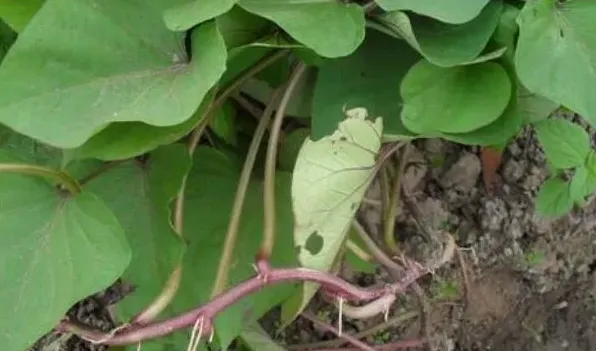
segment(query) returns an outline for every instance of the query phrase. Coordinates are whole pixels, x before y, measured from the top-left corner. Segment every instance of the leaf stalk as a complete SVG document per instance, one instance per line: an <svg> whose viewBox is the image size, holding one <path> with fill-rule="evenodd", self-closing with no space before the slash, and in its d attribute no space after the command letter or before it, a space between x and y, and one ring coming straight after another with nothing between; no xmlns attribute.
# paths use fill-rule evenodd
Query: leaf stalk
<svg viewBox="0 0 596 351"><path fill-rule="evenodd" d="M271 255L274 246L275 236L275 219L276 215L275 204L275 173L278 145L281 128L286 109L292 97L296 87L306 70L306 66L303 62L299 62L293 71L283 95L279 107L276 112L272 126L267 151L265 168L264 187L264 213L263 238L260 249L261 258L268 259Z"/></svg>
<svg viewBox="0 0 596 351"><path fill-rule="evenodd" d="M236 193L234 200L230 219L224 242L223 251L221 255L217 273L211 296L216 296L225 290L228 278L239 227L246 193L250 183L251 174L253 169L260 145L279 99L283 90L279 87L274 93L272 98L262 115L253 136L241 173Z"/></svg>
<svg viewBox="0 0 596 351"><path fill-rule="evenodd" d="M0 165L0 173L10 173L28 175L38 176L51 179L55 181L70 192L71 195L77 195L83 190L78 182L65 172L45 167L34 165L5 163Z"/></svg>

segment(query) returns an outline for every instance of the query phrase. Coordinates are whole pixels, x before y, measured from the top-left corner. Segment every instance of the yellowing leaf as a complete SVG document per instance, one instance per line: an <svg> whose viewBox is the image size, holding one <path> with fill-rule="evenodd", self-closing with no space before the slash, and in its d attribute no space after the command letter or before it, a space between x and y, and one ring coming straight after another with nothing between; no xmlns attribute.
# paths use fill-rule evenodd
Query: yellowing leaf
<svg viewBox="0 0 596 351"><path fill-rule="evenodd" d="M295 228L294 235L295 243L300 249L298 257L302 266L324 271L329 271L344 242L353 217L362 199L371 179L374 170L375 158L380 148L383 124L380 116L372 121L367 119L367 111L362 108L356 108L346 112L347 117L333 134L316 141L307 139L300 150L295 166L292 187L293 210L295 217ZM304 288L300 310L315 293L317 285L306 283Z"/></svg>

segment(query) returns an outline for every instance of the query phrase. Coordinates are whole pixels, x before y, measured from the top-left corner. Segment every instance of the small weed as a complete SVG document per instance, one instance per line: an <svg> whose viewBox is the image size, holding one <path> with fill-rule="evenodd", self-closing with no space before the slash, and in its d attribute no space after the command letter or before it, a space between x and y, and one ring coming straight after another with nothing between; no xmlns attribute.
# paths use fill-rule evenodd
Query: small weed
<svg viewBox="0 0 596 351"><path fill-rule="evenodd" d="M459 287L457 282L453 280L445 280L443 281L439 281L435 287L435 295L438 300L451 300L457 298L459 295Z"/></svg>
<svg viewBox="0 0 596 351"><path fill-rule="evenodd" d="M442 155L437 155L430 158L430 163L431 167L437 169L442 168L445 162L445 157Z"/></svg>
<svg viewBox="0 0 596 351"><path fill-rule="evenodd" d="M524 260L527 266L531 268L535 267L543 263L545 259L545 257L544 253L538 250L532 250L530 251L524 255Z"/></svg>
<svg viewBox="0 0 596 351"><path fill-rule="evenodd" d="M377 344L384 344L390 341L391 335L389 331L385 330L386 331L381 331L375 334L374 333L373 340L376 345Z"/></svg>

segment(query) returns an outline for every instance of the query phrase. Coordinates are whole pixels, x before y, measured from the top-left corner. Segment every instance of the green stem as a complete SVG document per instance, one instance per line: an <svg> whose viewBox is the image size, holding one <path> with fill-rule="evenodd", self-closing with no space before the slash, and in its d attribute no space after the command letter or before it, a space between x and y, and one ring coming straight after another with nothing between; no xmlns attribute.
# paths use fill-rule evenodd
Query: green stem
<svg viewBox="0 0 596 351"><path fill-rule="evenodd" d="M383 222L384 224L388 214L388 210L390 203L390 195L389 197L390 191L388 171L385 165L380 167L379 174L379 179L381 203L381 211Z"/></svg>
<svg viewBox="0 0 596 351"><path fill-rule="evenodd" d="M401 194L401 179L403 175L408 155L408 145L406 144L402 153L401 159L397 162L396 169L393 176L393 182L391 194L387 211L387 216L384 220L384 238L389 250L394 254L400 254L399 246L395 238L395 223L399 201Z"/></svg>
<svg viewBox="0 0 596 351"><path fill-rule="evenodd" d="M287 55L291 51L283 49L266 56L239 76L233 81L212 101L192 133L188 145L189 154L193 154L201 138L215 113L234 92L244 83L256 74L276 61ZM156 318L169 304L175 296L179 287L183 268L180 263L172 272L160 294L135 318L135 321L141 320L142 322L147 323ZM183 229L184 197L186 186L187 176L184 176L176 200L173 213L174 228L178 236L183 237Z"/></svg>
<svg viewBox="0 0 596 351"><path fill-rule="evenodd" d="M275 170L278 144L281 127L287 106L291 99L298 83L306 70L306 66L303 62L299 62L293 71L283 95L279 107L276 112L272 126L267 151L265 168L264 187L264 217L263 240L261 244L260 251L261 258L266 258L270 257L274 245L275 235L275 218L276 214L275 207Z"/></svg>
<svg viewBox="0 0 596 351"><path fill-rule="evenodd" d="M346 243L346 248L351 251L351 252L362 260L366 262L372 262L374 261L373 257L357 244L353 241L348 239Z"/></svg>
<svg viewBox="0 0 596 351"><path fill-rule="evenodd" d="M246 192L250 183L251 175L262 139L276 107L280 96L283 90L278 88L274 93L270 102L260 119L252 139L241 173L235 197L228 227L215 281L212 291L211 296L214 297L224 291L226 287L236 241L245 198Z"/></svg>
<svg viewBox="0 0 596 351"><path fill-rule="evenodd" d="M35 165L17 164L7 164L0 164L0 173L12 173L39 176L52 179L69 191L73 195L77 195L83 190L78 182L65 172Z"/></svg>

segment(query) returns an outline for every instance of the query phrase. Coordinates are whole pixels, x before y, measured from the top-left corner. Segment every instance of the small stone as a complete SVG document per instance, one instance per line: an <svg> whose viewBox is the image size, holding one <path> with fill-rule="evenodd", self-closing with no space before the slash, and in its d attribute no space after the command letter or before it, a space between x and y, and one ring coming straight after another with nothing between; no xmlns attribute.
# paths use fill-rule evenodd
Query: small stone
<svg viewBox="0 0 596 351"><path fill-rule="evenodd" d="M523 250L520 245L518 241L513 241L511 247L511 249L514 255L518 256L522 256L523 254Z"/></svg>
<svg viewBox="0 0 596 351"><path fill-rule="evenodd" d="M568 346L570 345L568 340L563 340L561 343L561 347L566 348L570 347Z"/></svg>
<svg viewBox="0 0 596 351"><path fill-rule="evenodd" d="M467 192L475 186L482 169L481 163L479 159L476 155L469 153L464 153L439 180L440 185L445 188L454 188L463 192Z"/></svg>
<svg viewBox="0 0 596 351"><path fill-rule="evenodd" d="M517 218L513 218L507 225L505 229L507 235L511 237L513 239L518 239L522 237L523 235L523 231L520 223L518 219Z"/></svg>
<svg viewBox="0 0 596 351"><path fill-rule="evenodd" d="M522 150L519 145L515 142L513 142L508 146L508 150L510 154L514 156L518 156L521 155L522 151Z"/></svg>
<svg viewBox="0 0 596 351"><path fill-rule="evenodd" d="M576 269L577 272L581 274L589 271L589 265L587 264L580 264Z"/></svg>
<svg viewBox="0 0 596 351"><path fill-rule="evenodd" d="M503 167L502 174L505 181L509 183L515 183L522 178L525 172L524 167L517 161L513 159L509 159Z"/></svg>
<svg viewBox="0 0 596 351"><path fill-rule="evenodd" d="M513 254L513 250L510 248L505 248L504 251L504 255L507 257L511 257Z"/></svg>
<svg viewBox="0 0 596 351"><path fill-rule="evenodd" d="M482 204L481 213L481 229L492 232L500 232L503 226L503 223L508 216L508 212L505 204L503 200L498 198L494 198L486 201Z"/></svg>

